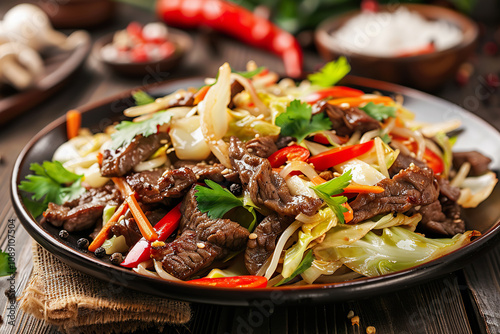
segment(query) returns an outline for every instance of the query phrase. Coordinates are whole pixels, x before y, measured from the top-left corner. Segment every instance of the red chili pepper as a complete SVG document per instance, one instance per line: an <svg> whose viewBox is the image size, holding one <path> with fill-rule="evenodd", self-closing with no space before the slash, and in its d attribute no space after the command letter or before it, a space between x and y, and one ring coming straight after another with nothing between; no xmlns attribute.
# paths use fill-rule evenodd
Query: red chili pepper
<svg viewBox="0 0 500 334"><path fill-rule="evenodd" d="M223 277L217 278L204 278L187 281L187 283L199 285L220 287L231 288L263 288L267 286L267 279L262 276L255 276L250 275L246 276Z"/></svg>
<svg viewBox="0 0 500 334"><path fill-rule="evenodd" d="M222 0L185 0L181 1L159 0L156 6L156 11L159 17L169 25L185 28L196 28L202 26L206 26L229 35L251 45L271 51L282 58L287 75L296 78L302 75L302 63L303 57L301 48L294 36L276 26L266 19L255 15L250 11L233 3Z"/></svg>
<svg viewBox="0 0 500 334"><path fill-rule="evenodd" d="M309 158L310 154L309 150L301 146L297 145L293 145L291 146L285 147L277 151L267 158L273 168L277 168L283 165L287 161L305 161Z"/></svg>
<svg viewBox="0 0 500 334"><path fill-rule="evenodd" d="M323 99L330 98L357 97L361 97L360 96L364 95L364 92L360 90L348 87L342 86L335 86L319 90L305 97L304 101L310 104L313 104Z"/></svg>
<svg viewBox="0 0 500 334"><path fill-rule="evenodd" d="M444 170L445 168L443 160L434 152L427 148L426 148L424 152L423 158L428 166L433 170L434 174L441 174Z"/></svg>
<svg viewBox="0 0 500 334"><path fill-rule="evenodd" d="M307 162L314 165L315 169L320 170L324 170L357 157L370 151L374 146L374 142L372 139L371 141L361 144L339 147L324 152L309 158Z"/></svg>
<svg viewBox="0 0 500 334"><path fill-rule="evenodd" d="M156 224L154 228L158 235L157 240L163 241L167 239L178 227L181 215L180 208L180 204L179 204L170 211ZM142 238L130 249L124 261L120 265L124 267L131 268L135 267L142 262L149 260L150 258L151 245L146 239Z"/></svg>

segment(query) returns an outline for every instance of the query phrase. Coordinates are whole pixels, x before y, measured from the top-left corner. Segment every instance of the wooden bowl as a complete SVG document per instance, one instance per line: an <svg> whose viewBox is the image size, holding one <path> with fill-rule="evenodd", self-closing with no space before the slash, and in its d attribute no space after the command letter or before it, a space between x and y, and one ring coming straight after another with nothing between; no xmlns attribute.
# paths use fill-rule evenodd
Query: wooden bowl
<svg viewBox="0 0 500 334"><path fill-rule="evenodd" d="M448 80L454 76L459 66L473 53L478 33L478 29L475 23L466 17L452 10L436 6L426 5L409 4L407 5L399 5L419 14L429 20L444 20L460 28L463 34L462 41L454 47L432 53L405 57L383 57L371 56L345 50L332 45L330 41L330 35L353 17L359 14L359 10L350 12L340 16L327 20L320 24L315 32L315 42L320 55L327 61L335 59L341 55L348 57L354 74L358 74L364 76L414 87L426 91L434 91L442 87ZM380 11L394 12L400 6L382 6Z"/></svg>
<svg viewBox="0 0 500 334"><path fill-rule="evenodd" d="M181 62L186 52L192 49L193 42L191 37L185 32L168 27L168 38L175 46L175 50L173 54L166 58L154 61L142 62L128 62L110 61L103 58L101 54L102 47L112 42L114 33L109 34L102 37L95 42L92 53L93 56L111 70L117 73L129 76L141 76L154 73L170 71L176 68Z"/></svg>
<svg viewBox="0 0 500 334"><path fill-rule="evenodd" d="M87 28L99 25L109 20L114 12L115 4L112 0L41 0L36 3L49 17L53 26L56 28Z"/></svg>

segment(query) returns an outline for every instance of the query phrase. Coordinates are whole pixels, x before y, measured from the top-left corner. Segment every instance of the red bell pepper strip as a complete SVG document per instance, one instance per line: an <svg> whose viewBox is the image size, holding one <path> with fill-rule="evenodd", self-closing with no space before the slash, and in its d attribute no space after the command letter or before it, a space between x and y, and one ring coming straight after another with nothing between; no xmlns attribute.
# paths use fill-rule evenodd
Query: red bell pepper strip
<svg viewBox="0 0 500 334"><path fill-rule="evenodd" d="M324 170L357 157L370 151L374 146L374 141L372 140L365 143L361 144L339 147L324 152L309 158L307 162L313 164L316 170Z"/></svg>
<svg viewBox="0 0 500 334"><path fill-rule="evenodd" d="M296 78L300 77L302 73L302 65L303 57L301 47L293 35L277 27L268 20L258 16L246 9L229 1L219 0L185 0L181 1L163 0L158 0L156 6L157 15L169 25L184 28L194 28L205 26L227 34L248 44L273 52L282 58L287 75Z"/></svg>
<svg viewBox="0 0 500 334"><path fill-rule="evenodd" d="M305 97L304 101L310 104L314 104L320 100L328 98L334 98L355 97L359 97L365 94L363 91L356 89L348 87L342 86L335 86L319 90Z"/></svg>
<svg viewBox="0 0 500 334"><path fill-rule="evenodd" d="M246 276L223 277L217 278L204 278L187 281L187 283L199 285L219 287L230 288L263 288L267 286L267 278L261 276L257 276L250 275Z"/></svg>
<svg viewBox="0 0 500 334"><path fill-rule="evenodd" d="M180 208L180 203L170 211L156 224L154 228L158 236L158 240L163 241L167 239L178 227L181 215ZM134 268L141 263L150 259L151 244L145 238L141 238L129 251L125 259L120 265L129 268Z"/></svg>
<svg viewBox="0 0 500 334"><path fill-rule="evenodd" d="M431 150L427 148L425 148L423 158L426 163L433 171L435 175L441 174L444 170L445 168L444 163L440 156Z"/></svg>
<svg viewBox="0 0 500 334"><path fill-rule="evenodd" d="M290 145L292 146L285 147L277 151L267 158L273 168L277 168L283 165L287 161L305 161L309 158L310 154L309 150L301 146L297 145Z"/></svg>

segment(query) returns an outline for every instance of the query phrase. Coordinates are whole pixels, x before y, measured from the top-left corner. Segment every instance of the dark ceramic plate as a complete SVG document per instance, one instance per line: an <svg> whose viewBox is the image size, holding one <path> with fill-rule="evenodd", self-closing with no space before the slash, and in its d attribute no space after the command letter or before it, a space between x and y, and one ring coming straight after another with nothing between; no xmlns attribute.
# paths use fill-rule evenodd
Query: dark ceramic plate
<svg viewBox="0 0 500 334"><path fill-rule="evenodd" d="M58 229L46 224L40 224L26 211L17 188L19 183L29 172L30 163L51 159L54 149L66 140L65 119L61 117L53 122L33 138L19 155L13 171L11 183L11 197L16 211L23 225L32 237L49 251L69 265L94 277L154 295L215 304L249 305L256 300L270 300L274 303L303 304L359 299L407 287L450 272L459 268L469 260L481 255L488 245L492 244L500 229L500 208L498 204L500 193L498 185L491 197L479 207L466 213L468 229L475 229L483 234L470 244L447 255L425 264L396 273L373 278L366 278L335 284L315 285L296 287L283 287L268 289L231 289L195 286L185 283L169 282L140 275L97 258L92 254L80 251L75 247L77 236L72 236L67 240L63 240L58 237ZM416 113L418 119L435 122L452 118L462 120L464 131L456 145L457 149L477 149L493 157L492 168L498 170L500 163L500 134L484 121L452 104L432 96L406 88L373 80L351 77L346 80L349 85L371 92L375 90L388 94L400 93L405 97L405 106ZM116 97L80 108L83 113L83 126L99 131L121 117L122 110L133 104L129 91ZM202 78L191 78L162 83L152 87L146 87L147 92L155 96L165 95L177 89L192 86L196 87L202 84Z"/></svg>
<svg viewBox="0 0 500 334"><path fill-rule="evenodd" d="M35 83L33 87L21 92L13 91L8 91L0 93L0 126L43 101L61 89L73 73L82 65L90 50L91 45L90 36L86 41L70 51L54 51L44 56L45 74Z"/></svg>

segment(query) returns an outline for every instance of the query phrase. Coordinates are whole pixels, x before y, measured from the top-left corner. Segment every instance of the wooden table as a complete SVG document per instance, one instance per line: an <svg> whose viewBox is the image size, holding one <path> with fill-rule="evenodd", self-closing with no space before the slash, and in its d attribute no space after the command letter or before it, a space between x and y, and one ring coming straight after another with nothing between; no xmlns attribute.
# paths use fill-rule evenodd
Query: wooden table
<svg viewBox="0 0 500 334"><path fill-rule="evenodd" d="M277 307L270 315L253 308L203 305L193 305L194 313L192 321L185 326L169 327L164 332L190 333L255 333L364 333L367 326L375 326L378 333L500 333L500 246L487 252L462 270L412 288L364 300L315 306ZM19 223L10 202L9 193L9 181L15 159L27 141L47 124L70 109L101 99L130 88L159 81L192 75L215 75L215 69L224 61L228 61L235 69L243 69L247 61L251 59L282 72L283 68L280 60L264 52L252 49L226 38L212 39L210 35L193 33L195 47L186 60L182 69L171 73L160 73L137 79L121 78L107 72L90 57L72 79L70 84L54 97L0 128L0 153L2 157L0 164L0 248L5 250L8 240L8 226L12 221L15 226L15 241L17 273L15 284L17 295L21 292L28 281L32 267L31 256L31 238ZM500 129L500 110L498 91L494 93L482 88L479 75L500 70L499 58L478 55L476 62L476 72L467 86L462 89L451 83L437 95L469 109ZM153 14L125 5L118 5L115 21L91 32L93 38L126 26L129 21L149 22L154 19ZM0 326L0 333L56 333L57 329L16 309L15 327L5 323ZM310 71L322 63L316 54L311 51L306 54L306 66ZM350 310L361 317L360 327L352 326L347 316ZM5 320L7 313L7 298L0 297L0 311ZM10 285L6 278L0 278L0 290L4 291ZM14 2L2 1L0 13L4 13Z"/></svg>

